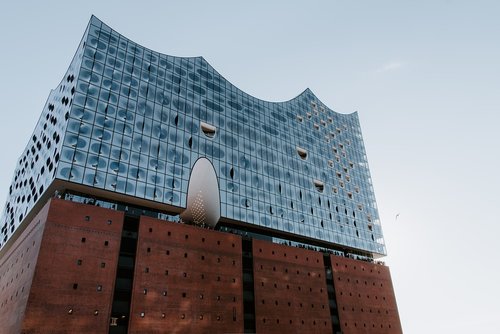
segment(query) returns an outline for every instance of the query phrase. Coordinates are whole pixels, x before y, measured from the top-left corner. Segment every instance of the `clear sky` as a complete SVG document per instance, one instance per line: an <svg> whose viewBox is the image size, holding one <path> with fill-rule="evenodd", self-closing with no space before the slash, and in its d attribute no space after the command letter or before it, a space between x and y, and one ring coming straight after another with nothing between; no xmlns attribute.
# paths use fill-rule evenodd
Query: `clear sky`
<svg viewBox="0 0 500 334"><path fill-rule="evenodd" d="M241 89L259 98L274 101L289 100L308 87L325 103L337 112L348 113L358 110L389 255L386 260L390 267L404 333L497 333L500 313L500 269L499 264L500 210L500 140L497 133L500 122L500 1L494 0L456 1L452 0L304 1L86 1L3 1L0 7L0 139L3 144L0 180L0 202L3 206L16 162L28 141L49 93L63 77L90 18L94 14L113 28L138 43L159 52L180 56L203 56L223 75Z"/></svg>

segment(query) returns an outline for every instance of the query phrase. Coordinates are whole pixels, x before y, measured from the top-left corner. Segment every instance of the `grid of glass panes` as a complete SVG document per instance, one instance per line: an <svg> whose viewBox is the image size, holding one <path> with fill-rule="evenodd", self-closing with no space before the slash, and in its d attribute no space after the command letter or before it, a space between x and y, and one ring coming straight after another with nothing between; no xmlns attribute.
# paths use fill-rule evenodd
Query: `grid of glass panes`
<svg viewBox="0 0 500 334"><path fill-rule="evenodd" d="M271 103L254 98L236 88L223 78L202 58L182 58L163 55L139 46L94 19L91 23L68 126L58 176L71 181L185 208L187 190L191 168L199 157L207 157L213 164L219 179L222 216L229 218L340 244L377 253L385 253L381 231L357 115L341 115L327 108L308 90L293 100L281 103ZM206 137L200 129L201 120L217 128L215 138ZM307 159L302 159L297 153L297 146L307 150Z"/></svg>

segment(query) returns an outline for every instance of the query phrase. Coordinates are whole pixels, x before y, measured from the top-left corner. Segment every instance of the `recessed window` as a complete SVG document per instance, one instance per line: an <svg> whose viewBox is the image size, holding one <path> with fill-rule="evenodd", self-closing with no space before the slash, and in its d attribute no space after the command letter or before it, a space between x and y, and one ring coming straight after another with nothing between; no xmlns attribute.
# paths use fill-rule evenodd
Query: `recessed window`
<svg viewBox="0 0 500 334"><path fill-rule="evenodd" d="M303 117L298 115L296 118L298 122L303 122Z"/></svg>
<svg viewBox="0 0 500 334"><path fill-rule="evenodd" d="M216 127L210 124L204 122L200 122L200 127L202 131L205 135L206 136L210 138L214 138L216 134Z"/></svg>
<svg viewBox="0 0 500 334"><path fill-rule="evenodd" d="M306 160L307 158L307 152L304 148L298 147L296 147L297 152L301 159Z"/></svg>
<svg viewBox="0 0 500 334"><path fill-rule="evenodd" d="M97 285L96 291L97 290L98 291L102 291L102 285Z"/></svg>
<svg viewBox="0 0 500 334"><path fill-rule="evenodd" d="M319 125L315 123L314 124L314 128L317 130L319 130Z"/></svg>
<svg viewBox="0 0 500 334"><path fill-rule="evenodd" d="M77 260L77 265L82 265L82 260L80 259Z"/></svg>
<svg viewBox="0 0 500 334"><path fill-rule="evenodd" d="M75 291L78 287L78 284L76 283L73 284L73 288Z"/></svg>
<svg viewBox="0 0 500 334"><path fill-rule="evenodd" d="M85 216L85 221L90 221L90 216Z"/></svg>
<svg viewBox="0 0 500 334"><path fill-rule="evenodd" d="M105 262L101 262L100 266L101 268L105 268Z"/></svg>
<svg viewBox="0 0 500 334"><path fill-rule="evenodd" d="M328 160L328 166L331 168L333 168L334 164L333 160Z"/></svg>
<svg viewBox="0 0 500 334"><path fill-rule="evenodd" d="M321 181L317 180L313 180L314 185L317 191L322 192L324 191L324 183Z"/></svg>
<svg viewBox="0 0 500 334"><path fill-rule="evenodd" d="M84 237L82 237L81 240L82 243L85 243L86 242L86 238Z"/></svg>

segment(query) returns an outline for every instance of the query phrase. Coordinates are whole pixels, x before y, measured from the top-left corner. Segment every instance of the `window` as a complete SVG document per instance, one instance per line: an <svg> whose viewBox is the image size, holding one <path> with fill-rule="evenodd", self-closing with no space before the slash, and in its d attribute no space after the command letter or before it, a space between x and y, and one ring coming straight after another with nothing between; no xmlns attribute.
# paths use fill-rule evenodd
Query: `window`
<svg viewBox="0 0 500 334"><path fill-rule="evenodd" d="M323 192L324 188L324 183L321 181L317 180L313 180L314 185L317 191L322 192Z"/></svg>
<svg viewBox="0 0 500 334"><path fill-rule="evenodd" d="M204 122L200 122L200 126L202 131L205 135L206 137L210 138L214 138L216 134L216 127L210 124Z"/></svg>
<svg viewBox="0 0 500 334"><path fill-rule="evenodd" d="M82 243L85 243L86 242L86 238L84 237L82 237L81 240Z"/></svg>
<svg viewBox="0 0 500 334"><path fill-rule="evenodd" d="M80 259L77 260L77 265L82 265L82 260Z"/></svg>
<svg viewBox="0 0 500 334"><path fill-rule="evenodd" d="M302 160L306 160L307 158L307 152L304 148L298 147L296 147L297 152L300 157Z"/></svg>
<svg viewBox="0 0 500 334"><path fill-rule="evenodd" d="M298 122L303 122L303 117L298 115L296 119L297 119Z"/></svg>
<svg viewBox="0 0 500 334"><path fill-rule="evenodd" d="M96 291L97 290L98 291L102 291L102 285L97 285Z"/></svg>

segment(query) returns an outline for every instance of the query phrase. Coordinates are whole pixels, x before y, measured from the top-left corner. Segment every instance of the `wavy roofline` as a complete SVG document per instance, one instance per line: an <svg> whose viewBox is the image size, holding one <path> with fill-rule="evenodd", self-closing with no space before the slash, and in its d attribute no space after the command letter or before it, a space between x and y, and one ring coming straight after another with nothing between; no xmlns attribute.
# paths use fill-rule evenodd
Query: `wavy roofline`
<svg viewBox="0 0 500 334"><path fill-rule="evenodd" d="M255 96L243 90L237 86L229 80L223 75L206 59L202 56L177 56L168 54L154 50L136 42L125 36L98 18L96 15L92 14L89 23L89 27L92 22L96 21L110 30L116 33L125 39L151 52L166 56L175 58L180 59L200 59L210 67L215 72L219 75L231 85L240 91L249 96L263 103L272 104L288 104L293 102L299 99L306 94L310 94L327 109L339 115L344 116L357 116L357 111L349 113L341 113L334 110L329 107L320 99L317 96L311 89L307 87L303 91L291 98L287 100L281 101L273 101L265 100L261 98Z"/></svg>

